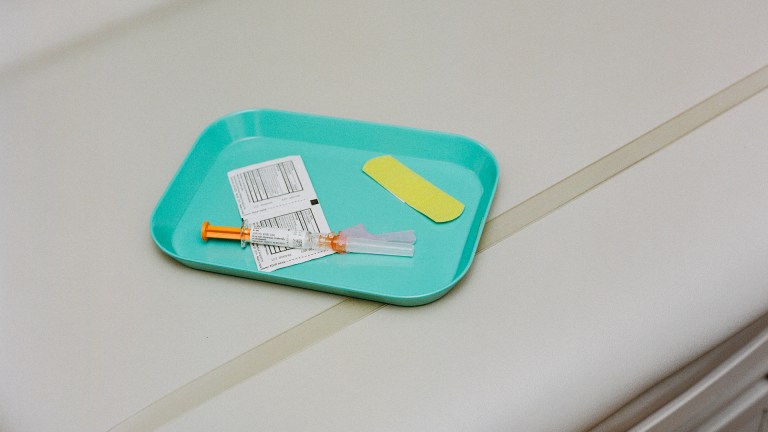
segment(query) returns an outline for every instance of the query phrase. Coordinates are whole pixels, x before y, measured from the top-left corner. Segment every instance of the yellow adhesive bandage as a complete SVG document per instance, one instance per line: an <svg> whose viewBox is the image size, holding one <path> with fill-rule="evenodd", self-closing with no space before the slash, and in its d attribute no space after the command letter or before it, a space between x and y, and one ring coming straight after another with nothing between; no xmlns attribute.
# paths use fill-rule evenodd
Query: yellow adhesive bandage
<svg viewBox="0 0 768 432"><path fill-rule="evenodd" d="M390 155L373 158L364 164L363 171L390 192L407 204L436 222L447 222L456 218L464 211L464 204L457 200L417 174Z"/></svg>

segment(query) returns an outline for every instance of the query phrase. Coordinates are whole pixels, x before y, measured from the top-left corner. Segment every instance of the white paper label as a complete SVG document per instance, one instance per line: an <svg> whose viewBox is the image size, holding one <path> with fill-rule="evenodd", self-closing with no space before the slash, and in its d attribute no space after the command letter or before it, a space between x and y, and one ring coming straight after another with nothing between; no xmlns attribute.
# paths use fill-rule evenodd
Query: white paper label
<svg viewBox="0 0 768 432"><path fill-rule="evenodd" d="M288 230L280 228L257 227L257 226L252 228L251 227L250 238L251 243L265 245L292 248L300 248L304 247L305 236L306 238L305 232L301 231Z"/></svg>
<svg viewBox="0 0 768 432"><path fill-rule="evenodd" d="M275 228L299 232L307 231L317 233L331 232L303 162L300 156L289 156L252 165L230 171L228 177L241 216L251 228L252 241L251 248L258 270L267 272L329 255L332 251L302 250L304 236L279 234L268 229ZM262 237L254 239L254 234Z"/></svg>

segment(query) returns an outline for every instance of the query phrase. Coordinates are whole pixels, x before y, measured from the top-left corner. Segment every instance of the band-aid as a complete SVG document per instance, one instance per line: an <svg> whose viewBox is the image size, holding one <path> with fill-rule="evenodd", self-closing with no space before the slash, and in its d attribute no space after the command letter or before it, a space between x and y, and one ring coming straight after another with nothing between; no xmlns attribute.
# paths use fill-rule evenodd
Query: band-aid
<svg viewBox="0 0 768 432"><path fill-rule="evenodd" d="M410 206L436 222L447 222L456 218L464 211L464 204L454 198L414 172L390 155L373 158L364 164L363 171L390 192Z"/></svg>

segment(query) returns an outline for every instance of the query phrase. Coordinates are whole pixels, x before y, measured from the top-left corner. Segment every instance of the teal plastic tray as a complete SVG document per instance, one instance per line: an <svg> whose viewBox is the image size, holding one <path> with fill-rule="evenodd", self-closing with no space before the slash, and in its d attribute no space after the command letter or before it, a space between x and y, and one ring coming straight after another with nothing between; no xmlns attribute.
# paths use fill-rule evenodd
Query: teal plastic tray
<svg viewBox="0 0 768 432"><path fill-rule="evenodd" d="M428 303L442 297L464 276L472 262L497 184L498 166L492 153L476 141L457 135L363 122L270 110L249 110L228 115L210 125L199 138L156 207L151 220L151 233L157 245L166 253L187 266L198 269L400 305L413 306ZM417 237L414 258L358 254L332 255L268 273L257 270L251 251L235 242L201 240L200 229L204 219L216 225L240 225L239 213L227 176L228 171L252 164L291 155L301 155L331 229L336 231L362 223L372 233L414 229ZM447 223L435 223L399 200L363 172L361 167L368 159L389 153L420 175L465 204L465 209L459 218Z"/></svg>

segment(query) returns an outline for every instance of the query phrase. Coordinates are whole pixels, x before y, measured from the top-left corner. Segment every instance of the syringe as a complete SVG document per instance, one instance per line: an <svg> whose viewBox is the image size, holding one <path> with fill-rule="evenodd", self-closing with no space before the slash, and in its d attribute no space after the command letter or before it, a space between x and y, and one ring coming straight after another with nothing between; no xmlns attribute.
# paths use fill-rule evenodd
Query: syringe
<svg viewBox="0 0 768 432"><path fill-rule="evenodd" d="M388 241L363 237L358 237L347 235L342 231L338 233L314 233L306 231L256 226L248 227L244 220L241 227L213 226L206 220L202 226L201 235L204 242L211 238L233 240L239 240L243 248L247 243L307 250L330 250L340 253L361 253L412 257L414 253L414 245L411 243L395 241Z"/></svg>

